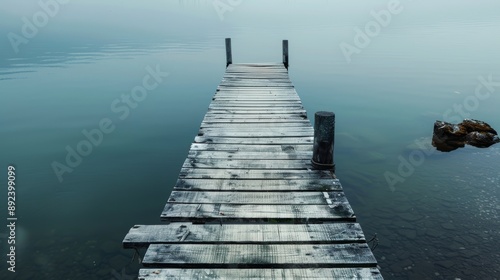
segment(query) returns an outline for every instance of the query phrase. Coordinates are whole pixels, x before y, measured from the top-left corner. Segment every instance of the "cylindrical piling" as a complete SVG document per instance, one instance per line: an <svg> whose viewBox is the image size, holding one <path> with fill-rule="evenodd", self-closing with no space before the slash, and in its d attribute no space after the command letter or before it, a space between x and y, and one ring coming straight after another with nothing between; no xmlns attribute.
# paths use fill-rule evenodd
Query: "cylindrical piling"
<svg viewBox="0 0 500 280"><path fill-rule="evenodd" d="M329 169L335 171L334 156L334 144L335 122L335 114L332 112L320 111L315 113L314 132L313 156L311 161L313 165L316 169Z"/></svg>
<svg viewBox="0 0 500 280"><path fill-rule="evenodd" d="M232 60L231 43L231 38L227 38L225 39L226 57L226 67L232 64Z"/></svg>
<svg viewBox="0 0 500 280"><path fill-rule="evenodd" d="M288 40L283 40L283 63L286 69L288 69L289 64L289 60L288 45Z"/></svg>

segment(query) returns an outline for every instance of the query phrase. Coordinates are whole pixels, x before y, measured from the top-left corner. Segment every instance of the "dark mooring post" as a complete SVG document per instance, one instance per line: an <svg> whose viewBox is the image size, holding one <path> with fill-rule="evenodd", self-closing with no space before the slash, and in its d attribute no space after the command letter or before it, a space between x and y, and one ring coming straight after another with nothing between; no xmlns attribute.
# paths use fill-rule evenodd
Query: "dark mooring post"
<svg viewBox="0 0 500 280"><path fill-rule="evenodd" d="M283 40L283 44L282 42L283 48L283 63L286 69L288 69L289 63L288 45L288 40Z"/></svg>
<svg viewBox="0 0 500 280"><path fill-rule="evenodd" d="M314 132L313 154L312 163L314 168L319 169L329 169L335 171L334 156L334 141L335 119L335 114L332 112L320 111L315 113Z"/></svg>
<svg viewBox="0 0 500 280"><path fill-rule="evenodd" d="M226 67L231 64L232 64L232 60L231 43L231 38L227 38L225 39L226 57Z"/></svg>

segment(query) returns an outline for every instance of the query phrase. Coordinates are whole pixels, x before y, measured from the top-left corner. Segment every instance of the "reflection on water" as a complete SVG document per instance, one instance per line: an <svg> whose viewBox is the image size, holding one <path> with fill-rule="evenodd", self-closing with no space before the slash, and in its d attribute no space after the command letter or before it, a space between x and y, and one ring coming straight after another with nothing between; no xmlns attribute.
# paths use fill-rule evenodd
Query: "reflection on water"
<svg viewBox="0 0 500 280"><path fill-rule="evenodd" d="M386 6L386 0L363 6L345 1L326 1L315 5L301 1L278 1L274 2L244 1L220 19L210 1L150 1L146 4L127 6L96 1L76 2L52 21L16 55L8 51L0 52L0 83L2 99L0 117L2 167L13 162L19 171L18 208L18 279L132 279L139 266L131 251L121 250L121 240L134 223L155 224L166 201L224 69L225 61L223 38L233 37L233 58L236 62L281 61L281 39L290 41L291 78L310 116L317 110L334 110L337 117L335 145L337 172L367 237L377 233L380 243L375 252L386 278L441 279L491 279L500 274L497 265L500 260L498 243L500 179L496 166L500 163L500 149L495 146L485 149L467 147L450 153L431 152L407 177L399 175L398 166L420 147L414 141L430 144L433 123L448 111L468 102L478 83L478 76L499 78L498 67L500 43L493 35L500 32L495 8L480 8L475 4L453 5L445 0L447 14L428 13L438 8L419 2L408 2L403 12L348 64L338 47L341 42L353 42L354 29L371 20L370 11ZM116 129L59 183L51 166L52 161L65 162L67 145L74 147L82 138L82 129L92 130L105 117L114 118ZM142 81L146 65L158 65L171 75L121 122L111 110L110 104ZM486 121L498 130L500 123L496 113L500 101L496 92L486 100L480 100L476 109L466 111L469 117ZM0 27L3 34L20 29L22 22L18 17L31 14L27 7L36 8L36 0L21 9L9 8L8 24ZM384 176L386 171L401 176L393 191ZM6 236L0 232L2 251L6 248ZM109 17L110 6L114 12L113 20ZM11 47L2 42L2 51Z"/></svg>

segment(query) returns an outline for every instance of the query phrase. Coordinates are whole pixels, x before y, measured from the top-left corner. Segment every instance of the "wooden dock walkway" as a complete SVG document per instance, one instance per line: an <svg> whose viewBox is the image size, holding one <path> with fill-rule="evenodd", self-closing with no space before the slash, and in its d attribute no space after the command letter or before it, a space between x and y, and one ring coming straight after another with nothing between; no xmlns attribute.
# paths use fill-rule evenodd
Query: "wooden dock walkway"
<svg viewBox="0 0 500 280"><path fill-rule="evenodd" d="M137 225L131 228L123 241L124 248L148 248L141 263L145 268L140 270L138 279L378 279L382 279L376 262L354 213L345 196L340 183L331 170L316 170L311 163L314 131L283 63L275 64L228 64L225 75L216 92L180 172L178 180L161 214L162 225Z"/></svg>

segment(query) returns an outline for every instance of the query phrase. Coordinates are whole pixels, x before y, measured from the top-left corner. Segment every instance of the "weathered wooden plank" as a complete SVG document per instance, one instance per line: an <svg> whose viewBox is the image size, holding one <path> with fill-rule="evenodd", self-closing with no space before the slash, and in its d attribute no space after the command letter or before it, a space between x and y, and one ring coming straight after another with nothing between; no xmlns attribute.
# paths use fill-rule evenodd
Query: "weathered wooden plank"
<svg viewBox="0 0 500 280"><path fill-rule="evenodd" d="M261 68L274 68L285 69L282 63L278 62L267 62L265 63L244 63L232 64L234 69L235 68L239 67L242 68L246 68L251 69L252 67Z"/></svg>
<svg viewBox="0 0 500 280"><path fill-rule="evenodd" d="M283 160L273 159L268 160L258 159L235 159L227 158L223 159L213 158L187 158L183 164L183 168L188 168L231 169L263 169L286 170L305 170L313 168L310 159L287 159Z"/></svg>
<svg viewBox="0 0 500 280"><path fill-rule="evenodd" d="M281 79L277 78L273 79L261 78L253 78L247 77L235 78L237 77L232 78L228 78L224 77L220 83L218 87L224 88L245 87L249 86L256 87L265 88L272 87L293 89L293 83L288 79Z"/></svg>
<svg viewBox="0 0 500 280"><path fill-rule="evenodd" d="M292 95L298 95L295 89L293 88L284 88L280 87L276 88L263 88L253 87L255 88L243 87L239 88L235 87L218 89L215 89L216 93L231 93L240 92L240 95L244 95L261 94L270 94L268 93L284 94L286 93Z"/></svg>
<svg viewBox="0 0 500 280"><path fill-rule="evenodd" d="M279 74L283 75L287 74L286 70L283 70L279 68L258 68L238 67L234 67L230 69L227 69L224 75L237 74L251 74L255 75L262 74Z"/></svg>
<svg viewBox="0 0 500 280"><path fill-rule="evenodd" d="M343 202L339 202L329 205L312 205L290 204L285 205L265 204L256 205L254 204L229 204L225 203L211 204L186 204L167 202L161 215L161 221L174 222L215 223L267 223L271 222L288 223L304 223L335 222L342 221L355 222L356 219L353 211L349 203Z"/></svg>
<svg viewBox="0 0 500 280"><path fill-rule="evenodd" d="M277 68L271 69L266 69L269 71L265 71L265 69L261 69L261 71L252 71L252 69L251 68L247 68L249 71L236 72L231 70L235 70L235 68L229 69L229 71L225 72L224 76L228 75L237 74L242 74L257 75L263 72L272 75L272 74L286 76L284 77L288 77L287 72L282 71L282 69L275 67ZM239 68L242 69L244 68Z"/></svg>
<svg viewBox="0 0 500 280"><path fill-rule="evenodd" d="M230 111L242 111L248 113L256 112L256 111L260 112L263 111L268 113L293 113L298 111L303 110L303 109L302 105L290 106L255 106L251 107L239 106L220 106L216 104L214 104L209 106L210 113L211 112L218 110L223 110L227 112Z"/></svg>
<svg viewBox="0 0 500 280"><path fill-rule="evenodd" d="M259 102L251 101L247 102L237 101L226 101L214 100L209 106L209 108L226 107L257 107L262 108L263 106L266 110L269 107L285 108L292 107L296 107L303 108L301 102L293 101L271 101Z"/></svg>
<svg viewBox="0 0 500 280"><path fill-rule="evenodd" d="M256 88L251 88L245 87L240 89L236 88L224 88L216 91L217 94L238 94L241 96L250 96L264 94L277 94L281 95L286 94L295 96L299 96L298 95L295 89L291 88L266 88L262 89Z"/></svg>
<svg viewBox="0 0 500 280"><path fill-rule="evenodd" d="M356 223L305 224L202 224L180 223L171 223L162 225L136 225L130 229L122 243L124 248L145 247L151 244L174 244L178 243L203 244L213 244L217 243L234 244L292 244L296 243L303 244L325 244L360 243L366 242L365 237L360 225Z"/></svg>
<svg viewBox="0 0 500 280"><path fill-rule="evenodd" d="M226 69L226 73L283 73L283 74L287 73L285 69L281 68L278 66L270 66L260 67L262 66L255 67L251 67L239 65L229 65L231 66Z"/></svg>
<svg viewBox="0 0 500 280"><path fill-rule="evenodd" d="M246 97L244 98L240 98L236 96L231 97L227 96L223 96L219 97L216 95L212 98L213 102L230 102L261 103L267 103L288 102L292 102L301 103L299 99L292 96L266 96L250 98Z"/></svg>
<svg viewBox="0 0 500 280"><path fill-rule="evenodd" d="M272 114L267 114L269 113L263 114L256 113L248 114L216 114L208 113L205 115L205 119L233 119L237 120L238 119L242 120L249 119L270 119L274 120L278 119L287 120L293 120L297 119L302 120L308 120L306 114L300 113L294 113Z"/></svg>
<svg viewBox="0 0 500 280"><path fill-rule="evenodd" d="M223 76L224 81L225 80L240 79L249 79L256 80L261 79L264 81L271 81L275 80L284 81L290 81L288 76L286 74L278 73L228 73Z"/></svg>
<svg viewBox="0 0 500 280"><path fill-rule="evenodd" d="M237 151L246 152L251 152L274 153L278 153L283 152L287 153L300 152L312 152L312 147L310 144L296 145L277 145L273 144L263 145L255 145L233 144L212 144L196 143L192 143L189 151L218 151L239 152Z"/></svg>
<svg viewBox="0 0 500 280"><path fill-rule="evenodd" d="M259 192L264 191L293 191L297 192L306 191L341 191L342 187L338 179L292 179L288 180L282 179L276 179L264 180L260 179L246 180L211 179L210 179L178 179L173 190L202 191L255 191Z"/></svg>
<svg viewBox="0 0 500 280"><path fill-rule="evenodd" d="M256 81L249 81L242 80L238 81L223 81L219 84L218 88L231 87L257 87L261 88L274 87L278 87L293 88L293 84L290 82L270 82L264 83Z"/></svg>
<svg viewBox="0 0 500 280"><path fill-rule="evenodd" d="M257 73L247 72L245 73L228 73L224 75L222 81L243 80L241 79L254 80L262 80L262 82L275 81L286 82L290 82L290 80L284 73L268 72L263 72ZM255 75L259 76L257 78L253 78L254 74ZM266 74L268 74L267 77L262 77ZM272 76L276 75L276 77Z"/></svg>
<svg viewBox="0 0 500 280"><path fill-rule="evenodd" d="M283 75L287 73L286 70L281 69L277 67L271 68L257 68L239 67L232 67L231 69L227 69L225 73L225 75L230 74L275 74L281 74Z"/></svg>
<svg viewBox="0 0 500 280"><path fill-rule="evenodd" d="M276 106L224 106L212 105L209 109L211 113L215 111L223 111L232 113L233 112L238 113L245 112L245 114L255 114L255 112L260 112L267 111L267 114L276 113L280 114L289 113L299 113L299 111L304 109L300 106L290 106L286 107Z"/></svg>
<svg viewBox="0 0 500 280"><path fill-rule="evenodd" d="M223 77L232 76L241 76L245 77L250 76L258 76L256 77L265 76L271 76L275 75L279 77L288 78L290 78L286 76L287 73L280 70L282 69L266 69L250 70L241 68L239 69L231 69L227 70L223 76Z"/></svg>
<svg viewBox="0 0 500 280"><path fill-rule="evenodd" d="M293 88L293 84L288 80L282 80L276 79L272 80L256 79L243 78L239 79L236 78L232 79L224 79L220 82L219 86L222 87L249 87L247 86L254 87L280 87Z"/></svg>
<svg viewBox="0 0 500 280"><path fill-rule="evenodd" d="M262 69L261 67L260 71L254 71L252 70L256 68L252 68L246 67L247 71L238 72L232 71L235 70L239 67L235 67L227 70L229 70L224 73L224 75L237 74L258 74L262 72L265 72L271 74L279 74L288 77L288 73L283 71L283 69L276 67L267 68L268 71L264 71L267 69ZM246 68L241 67L240 66L240 70Z"/></svg>
<svg viewBox="0 0 500 280"><path fill-rule="evenodd" d="M212 127L230 124L243 124L250 125L269 124L273 123L279 126L297 126L293 124L306 124L310 126L310 121L298 117L297 118L288 120L286 119L255 119L248 118L242 119L214 118L205 118L202 123L201 127L208 127L212 126Z"/></svg>
<svg viewBox="0 0 500 280"><path fill-rule="evenodd" d="M304 133L309 134L314 132L314 130L311 126L291 127L284 127L268 125L255 125L253 126L245 126L248 128L229 128L225 129L217 128L211 128L201 129L202 132L206 133L210 132L218 134L224 134L226 131L231 133L242 132L246 133L252 131L259 130L259 132L270 132L280 134L285 134ZM235 138L239 136L233 135ZM297 136L302 136L301 134Z"/></svg>
<svg viewBox="0 0 500 280"><path fill-rule="evenodd" d="M265 63L244 63L232 64L230 69L240 68L247 69L275 69L273 68L281 69L285 69L286 71L286 68L284 68L282 63L274 62L267 62Z"/></svg>
<svg viewBox="0 0 500 280"><path fill-rule="evenodd" d="M380 271L376 268L310 268L298 269L294 268L280 269L215 269L172 269L141 269L139 272L139 280L177 279L180 280L203 279L264 279L275 280L280 279L284 280L293 279L330 279L347 280L360 279L383 280Z"/></svg>
<svg viewBox="0 0 500 280"><path fill-rule="evenodd" d="M348 202L343 192L336 191L326 192L292 192L294 191L286 192L250 192L240 191L236 192L206 191L179 191L173 190L168 201L168 202L175 203L204 203L212 203L217 204L217 203L257 205L291 205L295 204L306 205L327 205L333 207L340 203L344 204Z"/></svg>
<svg viewBox="0 0 500 280"><path fill-rule="evenodd" d="M304 130L300 130L296 128L292 127L286 130L277 128L275 131L261 127L254 130L246 129L237 130L239 129L224 129L220 130L216 128L200 128L198 136L212 137L237 138L255 138L254 140L258 141L258 138L276 138L280 137L284 138L289 137L309 137L313 136L313 131Z"/></svg>
<svg viewBox="0 0 500 280"><path fill-rule="evenodd" d="M272 101L281 102L291 101L295 102L299 101L295 95L287 94L256 94L252 95L246 94L216 94L212 96L212 101L230 101L235 102L233 101L244 102L262 102L260 103Z"/></svg>
<svg viewBox="0 0 500 280"><path fill-rule="evenodd" d="M260 66L251 66L238 64L238 65L232 64L234 65L232 65L226 69L226 73L237 72L247 72L258 73L262 72L277 73L279 72L286 73L286 69L284 69L277 65L275 66L267 66L269 65L264 66L258 65Z"/></svg>
<svg viewBox="0 0 500 280"><path fill-rule="evenodd" d="M252 110L230 109L209 109L208 113L213 114L243 114L247 115L252 114L306 114L306 110L296 109L295 109L291 108L293 109L281 110Z"/></svg>
<svg viewBox="0 0 500 280"><path fill-rule="evenodd" d="M266 84L269 83L291 83L291 80L285 76L282 78L269 78L271 77L265 78L261 78L241 77L234 77L224 76L222 80L222 82L226 82L228 83L235 82L235 83L239 82L260 83Z"/></svg>
<svg viewBox="0 0 500 280"><path fill-rule="evenodd" d="M250 113L253 111L266 111L268 110L272 112L276 112L283 113L282 111L291 111L302 110L303 108L301 104L286 106L280 106L262 105L246 106L242 105L240 106L237 104L227 104L223 105L215 104L211 104L209 107L210 110L238 110L247 111Z"/></svg>
<svg viewBox="0 0 500 280"><path fill-rule="evenodd" d="M292 98L295 100L298 96L294 91L294 89L288 89L284 88L278 89L271 89L261 90L254 88L233 89L229 88L225 88L218 91L213 95L213 98L241 98L253 100L261 98L275 98L279 99Z"/></svg>
<svg viewBox="0 0 500 280"><path fill-rule="evenodd" d="M310 127L286 127L288 128L273 127L257 126L253 129L232 129L204 128L200 128L198 136L213 137L240 138L238 137L306 137L314 135L314 130Z"/></svg>
<svg viewBox="0 0 500 280"><path fill-rule="evenodd" d="M200 128L209 128L232 129L243 129L241 130L252 128L258 129L264 127L274 127L275 129L288 128L298 128L302 127L309 128L310 124L308 121L304 122L299 121L297 122L274 122L267 120L269 121L264 121L250 122L250 121L239 123L231 122L225 121L227 122L207 122L203 121Z"/></svg>
<svg viewBox="0 0 500 280"><path fill-rule="evenodd" d="M333 174L329 171L323 170L277 170L271 169L263 170L241 169L210 169L188 168L182 168L179 175L179 178L202 179L331 179Z"/></svg>
<svg viewBox="0 0 500 280"><path fill-rule="evenodd" d="M312 157L312 151L294 151L296 150L273 152L266 152L256 151L252 152L240 151L207 151L193 150L188 153L188 159L231 159L236 160L240 159L249 160L288 160L286 159L294 160L301 159L310 161Z"/></svg>
<svg viewBox="0 0 500 280"><path fill-rule="evenodd" d="M196 136L194 142L197 143L203 143L226 144L243 144L247 145L260 144L270 144L283 145L306 144L310 144L314 141L312 136L300 137L277 137L255 138L249 138L237 137L229 138L209 136Z"/></svg>
<svg viewBox="0 0 500 280"><path fill-rule="evenodd" d="M255 86L237 85L219 85L217 88L217 90L229 89L239 89L252 88L258 90L264 90L283 89L292 89L294 88L293 84L292 86L283 85L277 86L268 85L270 86Z"/></svg>
<svg viewBox="0 0 500 280"><path fill-rule="evenodd" d="M367 244L352 243L354 244L323 244L277 245L239 244L219 244L215 245L195 244L151 244L144 257L142 264L146 267L204 268L282 268L327 267L376 267L376 261Z"/></svg>
<svg viewBox="0 0 500 280"><path fill-rule="evenodd" d="M264 98L272 98L281 99L290 98L290 100L301 101L300 97L298 95L294 89L281 88L279 89L273 89L259 90L252 88L247 88L239 90L231 88L226 88L215 92L213 97L218 98L246 99L254 100L259 97Z"/></svg>
<svg viewBox="0 0 500 280"><path fill-rule="evenodd" d="M244 94L246 95L232 94L215 94L212 98L213 101L221 101L256 102L262 102L260 103L271 101L278 101L280 102L293 101L295 102L300 101L295 98L296 96L288 94L258 94L252 95Z"/></svg>

